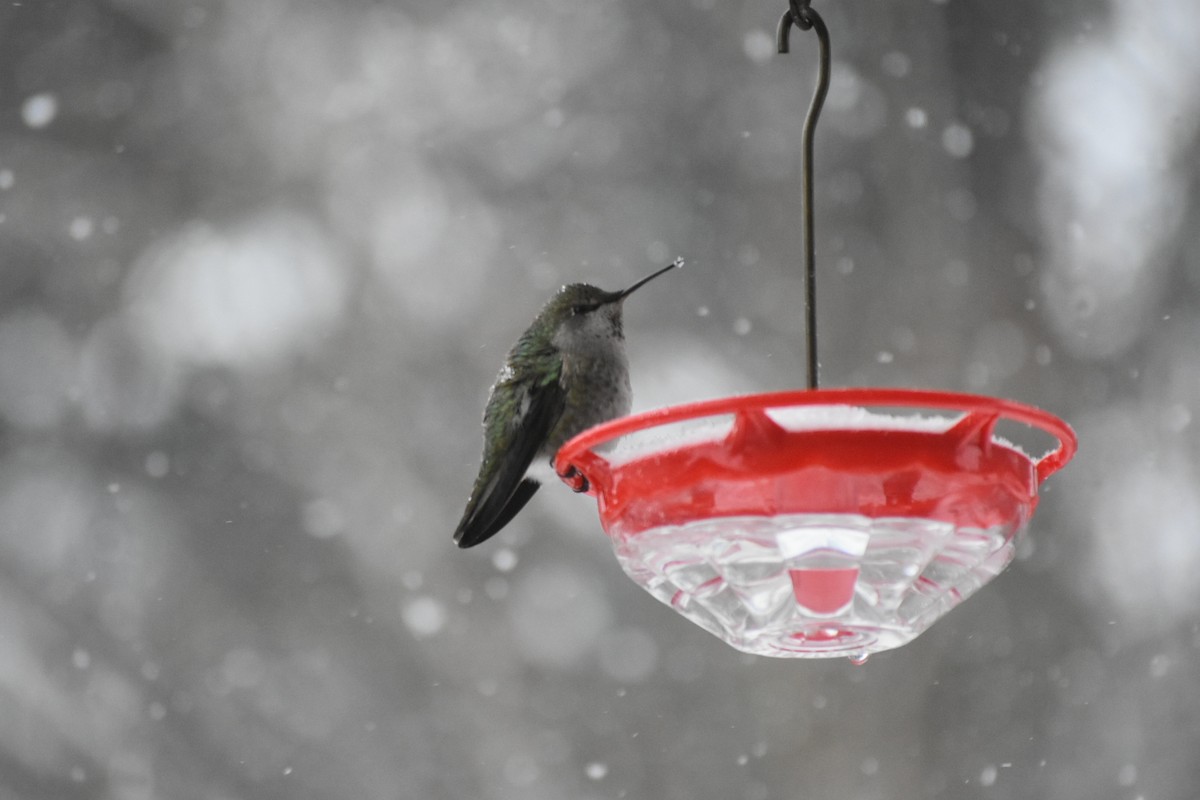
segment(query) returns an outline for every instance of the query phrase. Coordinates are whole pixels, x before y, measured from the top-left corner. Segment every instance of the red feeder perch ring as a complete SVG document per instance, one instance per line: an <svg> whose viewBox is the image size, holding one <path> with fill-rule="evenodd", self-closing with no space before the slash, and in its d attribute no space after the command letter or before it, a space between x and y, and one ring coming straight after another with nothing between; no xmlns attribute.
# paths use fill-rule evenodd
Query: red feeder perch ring
<svg viewBox="0 0 1200 800"><path fill-rule="evenodd" d="M654 596L742 652L793 657L860 656L906 644L1001 571L1013 558L1015 542L1036 509L1038 485L1072 458L1077 442L1069 425L1049 413L1011 401L964 394L900 389L833 389L733 397L661 409L612 421L584 432L561 447L555 462L564 481L597 497L601 522L626 573ZM1058 447L1037 459L993 433L999 420L1011 420L1055 437ZM958 411L958 417L923 417L914 412L932 409Z"/></svg>

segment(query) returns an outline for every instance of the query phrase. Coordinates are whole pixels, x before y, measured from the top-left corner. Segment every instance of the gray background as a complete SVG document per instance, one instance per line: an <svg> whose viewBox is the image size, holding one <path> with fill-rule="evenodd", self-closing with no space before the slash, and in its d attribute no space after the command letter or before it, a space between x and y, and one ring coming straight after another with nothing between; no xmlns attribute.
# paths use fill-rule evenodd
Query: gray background
<svg viewBox="0 0 1200 800"><path fill-rule="evenodd" d="M1080 458L1046 485L1042 506L1012 568L911 645L855 665L745 658L653 601L620 573L588 499L551 485L495 541L463 553L449 541L479 459L479 419L488 386L511 342L558 284L582 279L616 289L680 254L689 264L631 299L625 315L637 408L802 385L798 138L814 75L816 38L796 30L791 56L773 55L774 24L786 3L607 0L229 2L24 0L0 11L0 798L721 798L1190 798L1200 780L1200 581L1200 398L1199 7L1194 0L1091 2L842 0L817 3L834 34L834 80L816 149L824 384L940 387L1017 398L1066 416L1082 438Z"/></svg>

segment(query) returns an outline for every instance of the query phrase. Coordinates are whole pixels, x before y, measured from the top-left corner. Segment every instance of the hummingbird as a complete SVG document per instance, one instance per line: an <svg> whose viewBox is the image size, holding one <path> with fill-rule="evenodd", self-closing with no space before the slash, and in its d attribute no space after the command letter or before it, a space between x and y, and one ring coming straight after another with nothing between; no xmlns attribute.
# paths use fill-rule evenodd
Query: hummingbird
<svg viewBox="0 0 1200 800"><path fill-rule="evenodd" d="M550 466L557 451L568 439L593 426L630 413L631 391L622 322L623 302L629 295L653 279L684 264L678 259L621 291L608 292L582 282L563 286L546 304L509 352L490 392L483 418L484 444L481 468L453 539L461 549L474 546L497 534L526 504L539 487L538 459L549 459Z"/></svg>

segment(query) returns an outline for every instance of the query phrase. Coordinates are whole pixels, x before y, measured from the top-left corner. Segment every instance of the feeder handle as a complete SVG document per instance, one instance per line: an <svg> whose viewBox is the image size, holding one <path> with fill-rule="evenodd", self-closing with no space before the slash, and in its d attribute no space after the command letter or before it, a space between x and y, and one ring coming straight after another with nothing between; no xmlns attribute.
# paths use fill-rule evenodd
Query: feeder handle
<svg viewBox="0 0 1200 800"><path fill-rule="evenodd" d="M809 0L789 0L789 9L784 12L777 29L777 50L781 55L790 52L790 29L794 24L802 30L812 29L817 34L819 45L819 61L817 85L804 123L801 139L802 224L805 276L805 333L807 348L807 389L814 390L818 388L818 367L816 321L816 282L813 183L813 143L816 125L829 88L831 68L830 41L828 30L819 14L809 6Z"/></svg>

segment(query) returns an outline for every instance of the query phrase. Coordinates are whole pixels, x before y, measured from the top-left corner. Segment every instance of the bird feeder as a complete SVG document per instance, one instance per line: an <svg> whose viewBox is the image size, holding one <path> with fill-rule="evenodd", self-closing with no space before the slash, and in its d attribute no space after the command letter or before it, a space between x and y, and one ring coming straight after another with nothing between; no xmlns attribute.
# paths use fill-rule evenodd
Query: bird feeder
<svg viewBox="0 0 1200 800"><path fill-rule="evenodd" d="M554 464L564 483L597 497L600 519L624 571L656 598L740 651L767 656L864 658L871 653L905 645L1008 566L1037 505L1039 484L1068 462L1078 446L1069 425L1045 411L1013 401L951 392L884 388L818 389L817 382L812 216L812 135L828 83L829 49L826 26L805 1L791 0L779 27L779 52L787 52L790 26L816 30L822 48L818 87L806 120L803 141L804 229L807 277L808 390L725 398L665 408L611 421L581 433L560 448ZM1053 442L1046 453L1037 457L996 433L1000 423Z"/></svg>
<svg viewBox="0 0 1200 800"><path fill-rule="evenodd" d="M1072 458L1076 442L1068 425L1044 411L1007 400L945 392L871 388L798 391L727 398L656 410L599 425L574 438L559 451L557 463L568 484L596 495L601 520L625 572L652 595L741 651L763 655L800 657L861 656L906 644L1004 569L1036 507L1040 483ZM1048 454L1035 458L994 432L1002 419L1044 432L1058 442Z"/></svg>

